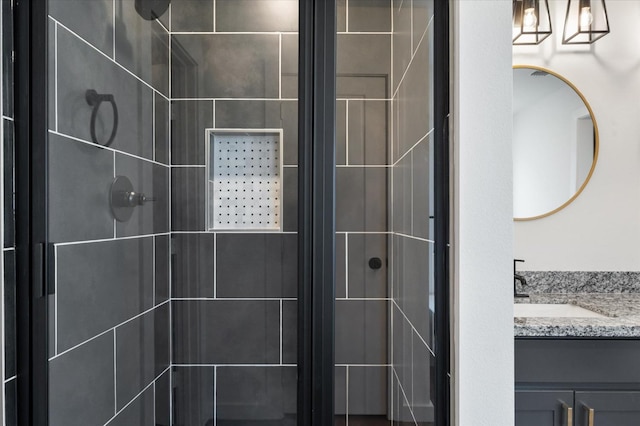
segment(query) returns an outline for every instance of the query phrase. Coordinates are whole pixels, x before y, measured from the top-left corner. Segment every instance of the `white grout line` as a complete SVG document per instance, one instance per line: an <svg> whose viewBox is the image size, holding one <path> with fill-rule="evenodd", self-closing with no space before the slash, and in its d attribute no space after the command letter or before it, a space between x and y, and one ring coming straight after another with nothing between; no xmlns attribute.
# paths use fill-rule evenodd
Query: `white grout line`
<svg viewBox="0 0 640 426"><path fill-rule="evenodd" d="M262 297L264 298L256 297L198 297L175 297L171 299L174 301L232 301L296 301L298 298L272 298ZM375 300L373 299L366 299L369 300Z"/></svg>
<svg viewBox="0 0 640 426"><path fill-rule="evenodd" d="M95 243L109 242L127 240L136 239L140 239L149 238L154 236L171 235L167 232L165 233L147 234L141 235L127 236L123 236L116 238L111 238L91 240L87 240L67 242L55 243L56 246L65 246L86 244Z"/></svg>
<svg viewBox="0 0 640 426"><path fill-rule="evenodd" d="M284 300L280 299L279 308L280 319L279 323L280 333L280 356L279 361L280 359L280 364L283 364L283 301Z"/></svg>
<svg viewBox="0 0 640 426"><path fill-rule="evenodd" d="M54 22L54 100L55 122L55 130L58 131L59 127L59 120L58 97L58 24Z"/></svg>
<svg viewBox="0 0 640 426"><path fill-rule="evenodd" d="M377 298L357 297L348 297L346 298L335 298L336 301L383 301L390 302L393 300L390 298ZM296 300L298 299L294 299L292 300Z"/></svg>
<svg viewBox="0 0 640 426"><path fill-rule="evenodd" d="M425 242L433 244L435 244L435 241L419 237L405 234L397 232L393 234L402 237L411 239Z"/></svg>
<svg viewBox="0 0 640 426"><path fill-rule="evenodd" d="M345 162L348 167L349 164L349 102L348 98L345 102ZM335 166L338 167L338 165Z"/></svg>
<svg viewBox="0 0 640 426"><path fill-rule="evenodd" d="M344 234L363 235L388 235L395 234L391 231L336 231L336 234Z"/></svg>
<svg viewBox="0 0 640 426"><path fill-rule="evenodd" d="M219 230L213 231L209 230L207 231L171 231L171 234L211 234L215 233L218 234L236 234L240 235L253 234L258 234L281 235L294 235L298 233L294 231L284 231L280 232L276 231L260 230L250 230L246 231L230 230ZM375 231L371 233L376 233Z"/></svg>
<svg viewBox="0 0 640 426"><path fill-rule="evenodd" d="M170 34L179 36L204 35L214 36L219 35L270 35L272 36L281 34L286 35L295 35L299 33L296 31L232 31L175 31Z"/></svg>
<svg viewBox="0 0 640 426"><path fill-rule="evenodd" d="M260 101L283 102L296 102L299 100L296 98L277 98L261 97L263 98L255 97L232 98L224 97L202 97L198 98L192 97L175 97L170 99L172 102L193 101L224 101L228 102L237 101L239 102L244 101ZM384 101L390 99L369 99L371 100Z"/></svg>
<svg viewBox="0 0 640 426"><path fill-rule="evenodd" d="M214 291L213 295L214 299L217 299L217 248L218 250L217 245L218 245L217 240L217 233L214 233L213 244L214 242L213 257L213 268L214 272L213 281Z"/></svg>
<svg viewBox="0 0 640 426"><path fill-rule="evenodd" d="M165 164L146 158L140 156L101 145L96 145L95 143L70 135L60 132L49 129L48 131L49 133L79 142L95 147L123 155L138 159L139 160L144 161L168 168L169 168L169 165Z"/></svg>
<svg viewBox="0 0 640 426"><path fill-rule="evenodd" d="M345 0L345 27L346 33L349 33L349 0ZM337 33L340 34L340 32Z"/></svg>
<svg viewBox="0 0 640 426"><path fill-rule="evenodd" d="M60 22L50 16L48 17L60 27L64 29L87 45L114 64L129 74L141 83L157 93L166 100L168 101L172 100L166 96L155 88L122 65L117 62L112 58L100 50L84 39L75 32Z"/></svg>
<svg viewBox="0 0 640 426"><path fill-rule="evenodd" d="M15 375L10 378L4 380L4 384L6 384L13 380L17 379L17 375Z"/></svg>
<svg viewBox="0 0 640 426"><path fill-rule="evenodd" d="M14 118L3 115L2 114L2 119L7 120L13 122L14 120Z"/></svg>
<svg viewBox="0 0 640 426"><path fill-rule="evenodd" d="M204 168L207 166L205 165L171 165L171 168Z"/></svg>
<svg viewBox="0 0 640 426"><path fill-rule="evenodd" d="M403 316L411 327L413 331L420 339L425 346L434 357L436 356L432 349L430 347L422 337L409 319L394 299L390 301L396 306L398 310Z"/></svg>
<svg viewBox="0 0 640 426"><path fill-rule="evenodd" d="M113 357L114 387L114 416L117 415L118 410L117 409L117 342L116 331L114 327L113 332Z"/></svg>
<svg viewBox="0 0 640 426"><path fill-rule="evenodd" d="M342 165L336 164L335 167L338 168L391 168L394 166L390 165L383 165L385 164L377 165L356 164L350 164Z"/></svg>
<svg viewBox="0 0 640 426"><path fill-rule="evenodd" d="M214 392L213 399L213 409L214 425L212 426L216 426L217 422L217 366L214 366L214 372L213 383L214 387L213 394Z"/></svg>
<svg viewBox="0 0 640 426"><path fill-rule="evenodd" d="M336 362L335 367L345 367L349 366L354 367L391 367L391 364L343 364L337 363Z"/></svg>
<svg viewBox="0 0 640 426"><path fill-rule="evenodd" d="M115 329L124 325L152 311L157 308L162 306L170 302L170 300L166 300L155 307L150 308L120 323L119 324L101 332L98 334L80 343L69 348L62 352L58 353L52 357L49 358L49 362L61 356L82 346L112 331L115 333Z"/></svg>
<svg viewBox="0 0 640 426"><path fill-rule="evenodd" d="M279 92L278 98L282 100L282 41L283 43L282 33L280 33L279 36L279 51L278 55L279 61L279 72L278 76L279 82Z"/></svg>
<svg viewBox="0 0 640 426"><path fill-rule="evenodd" d="M408 65L407 66L403 73L402 77L398 83L397 88L392 88L392 90L394 90L392 98L395 98L403 81L411 67L414 58L415 58L416 54L414 53L418 51L418 50L425 37L427 31L425 31L425 32L422 36L414 52L412 52L411 58ZM433 17L432 17L428 24L427 29L431 25L433 21Z"/></svg>
<svg viewBox="0 0 640 426"><path fill-rule="evenodd" d="M197 364L190 364L174 363L171 367L297 367L297 364L211 364L207 363Z"/></svg>
<svg viewBox="0 0 640 426"><path fill-rule="evenodd" d="M344 236L345 240L345 290L345 297L348 298L349 296L349 287L348 282L349 284L348 274L349 270L348 263L349 256L348 245L348 240L349 234L345 232Z"/></svg>
<svg viewBox="0 0 640 426"><path fill-rule="evenodd" d="M397 160L393 163L392 167L393 167L397 166L400 161L408 154L414 150L419 144L429 138L430 135L434 132L434 128L432 128L423 136L408 150Z"/></svg>

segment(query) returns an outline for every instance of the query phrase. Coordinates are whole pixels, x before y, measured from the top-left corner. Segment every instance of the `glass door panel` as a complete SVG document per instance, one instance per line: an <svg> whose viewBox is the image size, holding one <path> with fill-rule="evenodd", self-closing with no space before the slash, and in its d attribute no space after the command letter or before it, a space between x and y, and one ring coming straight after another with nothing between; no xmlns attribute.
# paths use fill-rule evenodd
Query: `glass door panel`
<svg viewBox="0 0 640 426"><path fill-rule="evenodd" d="M58 426L129 425L218 426L248 424L295 425L297 421L297 303L298 1L290 0L147 1L143 0L49 0L48 33L49 45L48 238L56 267L49 278L55 282L55 292L49 296L49 424Z"/></svg>

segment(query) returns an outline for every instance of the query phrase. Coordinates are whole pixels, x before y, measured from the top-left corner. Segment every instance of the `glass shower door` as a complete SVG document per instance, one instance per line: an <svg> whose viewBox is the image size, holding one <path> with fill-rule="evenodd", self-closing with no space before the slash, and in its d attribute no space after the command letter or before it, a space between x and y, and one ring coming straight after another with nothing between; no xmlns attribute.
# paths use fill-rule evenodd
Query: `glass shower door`
<svg viewBox="0 0 640 426"><path fill-rule="evenodd" d="M290 0L147 1L143 0L48 0L48 240L51 253L48 356L49 384L49 424L57 426L154 426L297 425L297 168L298 1Z"/></svg>

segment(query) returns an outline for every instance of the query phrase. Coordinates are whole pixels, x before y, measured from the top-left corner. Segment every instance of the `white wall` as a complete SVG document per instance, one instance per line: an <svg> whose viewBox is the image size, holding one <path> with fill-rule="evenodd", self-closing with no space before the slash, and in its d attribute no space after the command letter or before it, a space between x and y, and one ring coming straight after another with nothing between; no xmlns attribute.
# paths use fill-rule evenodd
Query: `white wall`
<svg viewBox="0 0 640 426"><path fill-rule="evenodd" d="M512 426L514 422L514 406L512 276L512 262L513 256L511 118L512 110L511 31L511 0L460 0L452 2L453 81L454 197L454 313L453 336L454 342L453 379L455 424L462 426Z"/></svg>
<svg viewBox="0 0 640 426"><path fill-rule="evenodd" d="M637 245L640 240L640 26L640 2L625 0L607 0L611 33L590 46L565 46L560 43L566 4L565 0L550 0L550 7L554 33L539 46L513 46L513 64L530 64L548 68L564 76L582 92L591 105L599 128L600 148L597 166L589 183L581 195L565 209L549 217L533 221L515 223L515 256L527 260L522 268L526 270L543 270L640 271L640 250Z"/></svg>

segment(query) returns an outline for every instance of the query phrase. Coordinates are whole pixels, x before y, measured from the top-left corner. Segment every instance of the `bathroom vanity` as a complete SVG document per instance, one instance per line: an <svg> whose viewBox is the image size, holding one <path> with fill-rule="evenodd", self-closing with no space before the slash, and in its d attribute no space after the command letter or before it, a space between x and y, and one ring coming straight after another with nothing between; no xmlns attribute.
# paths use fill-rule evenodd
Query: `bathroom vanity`
<svg viewBox="0 0 640 426"><path fill-rule="evenodd" d="M567 293L561 294L545 293L515 300L516 304L548 304L577 306L596 315L576 313L561 317L550 313L542 316L514 317L515 347L515 408L516 426L635 426L640 425L640 293ZM521 309L516 309L516 316Z"/></svg>

